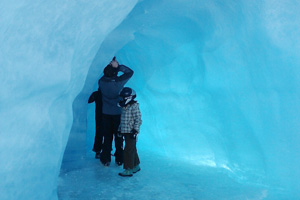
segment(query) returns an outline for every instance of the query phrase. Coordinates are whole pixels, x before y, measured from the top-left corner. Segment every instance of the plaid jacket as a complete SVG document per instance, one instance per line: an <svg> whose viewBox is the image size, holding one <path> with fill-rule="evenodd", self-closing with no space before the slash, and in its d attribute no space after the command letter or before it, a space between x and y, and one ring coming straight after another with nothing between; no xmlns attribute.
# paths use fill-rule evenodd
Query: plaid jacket
<svg viewBox="0 0 300 200"><path fill-rule="evenodd" d="M140 127L142 123L141 117L141 113L139 108L139 104L138 103L134 103L122 108L121 120L119 128L119 131L122 133L131 133L132 129L134 129L138 132L140 131Z"/></svg>

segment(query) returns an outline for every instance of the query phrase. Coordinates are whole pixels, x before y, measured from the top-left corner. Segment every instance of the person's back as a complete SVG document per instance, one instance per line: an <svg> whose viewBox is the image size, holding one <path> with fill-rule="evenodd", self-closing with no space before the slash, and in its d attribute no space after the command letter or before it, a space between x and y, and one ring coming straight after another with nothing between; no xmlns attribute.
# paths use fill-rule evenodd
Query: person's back
<svg viewBox="0 0 300 200"><path fill-rule="evenodd" d="M128 80L132 77L133 73L133 71L129 68L124 65L119 65L116 69L117 72L120 71L124 73L123 75L119 76L115 75L111 77L109 77L105 75L99 80L99 88L101 89L102 95L103 107L103 111L102 109L103 114L112 115L120 115L121 113L121 108L117 106L117 105L119 101L119 93L122 89Z"/></svg>
<svg viewBox="0 0 300 200"><path fill-rule="evenodd" d="M113 59L110 64L105 67L104 72L104 76L101 77L98 83L100 89L102 93L102 101L103 105L102 107L103 119L101 127L105 137L104 142L103 150L100 157L100 161L106 166L109 166L111 159L111 155L112 143L113 135L115 135L115 145L116 149L115 156L115 160L118 165L121 165L123 162L123 138L117 136L117 132L120 122L120 116L122 111L120 107L118 107L119 97L119 93L127 82L133 75L133 71L129 68L124 65L119 65L117 61ZM120 76L118 76L118 72L124 73Z"/></svg>

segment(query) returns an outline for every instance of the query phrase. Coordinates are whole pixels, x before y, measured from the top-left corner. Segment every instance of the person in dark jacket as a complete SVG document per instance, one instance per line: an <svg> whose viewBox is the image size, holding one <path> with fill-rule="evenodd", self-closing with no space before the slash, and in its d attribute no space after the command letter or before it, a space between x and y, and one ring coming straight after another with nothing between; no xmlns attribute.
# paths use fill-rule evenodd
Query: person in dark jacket
<svg viewBox="0 0 300 200"><path fill-rule="evenodd" d="M124 65L119 65L118 61L116 61L114 56L114 59L110 63L110 64L106 66L104 70L104 74L99 80L98 84L100 89L102 93L102 102L103 104L101 130L104 135L104 139L103 148L100 156L100 160L103 165L109 166L111 161L111 154L113 135L115 139L115 146L116 150L115 155L115 161L118 166L123 165L123 137L117 134L120 122L120 118L122 110L118 105L119 101L119 94L124 86L132 76L134 72L128 67ZM124 73L118 77L118 72Z"/></svg>
<svg viewBox="0 0 300 200"><path fill-rule="evenodd" d="M102 113L102 97L101 90L100 92L99 90L92 93L89 98L88 103L91 103L95 102L95 113L96 131L94 143L93 150L96 153L95 158L98 159L100 158L100 153L102 149L103 144L103 140L104 136L101 130Z"/></svg>

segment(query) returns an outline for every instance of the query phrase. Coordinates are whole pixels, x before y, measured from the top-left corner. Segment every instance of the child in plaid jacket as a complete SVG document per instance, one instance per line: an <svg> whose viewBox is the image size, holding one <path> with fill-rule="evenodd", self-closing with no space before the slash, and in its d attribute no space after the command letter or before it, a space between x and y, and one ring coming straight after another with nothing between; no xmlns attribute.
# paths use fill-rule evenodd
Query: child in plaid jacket
<svg viewBox="0 0 300 200"><path fill-rule="evenodd" d="M124 87L120 93L122 100L119 105L122 109L121 120L119 128L119 134L125 137L124 161L123 169L126 170L118 175L123 176L131 176L136 172L140 171L140 165L139 167L140 162L136 147L137 138L138 132L139 134L141 123L142 125L141 114L138 102L134 100L136 96L135 91L130 88Z"/></svg>

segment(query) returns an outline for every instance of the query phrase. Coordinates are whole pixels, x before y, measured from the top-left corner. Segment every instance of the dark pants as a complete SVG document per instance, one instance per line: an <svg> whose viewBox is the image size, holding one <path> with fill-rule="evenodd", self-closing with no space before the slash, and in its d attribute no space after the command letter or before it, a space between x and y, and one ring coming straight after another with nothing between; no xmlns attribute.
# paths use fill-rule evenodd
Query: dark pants
<svg viewBox="0 0 300 200"><path fill-rule="evenodd" d="M113 135L115 138L115 146L116 150L115 155L115 161L118 162L122 162L123 164L123 137L118 137L117 134L118 129L120 122L120 115L109 115L103 114L102 118L101 129L101 130L104 135L104 141L102 150L100 158L100 161L103 163L110 162L111 160L111 155L112 145Z"/></svg>
<svg viewBox="0 0 300 200"><path fill-rule="evenodd" d="M140 164L140 161L137 153L136 144L136 139L134 139L130 138L130 134L124 134L125 136L125 141L124 158L124 164L123 168L126 169L132 169L136 166Z"/></svg>
<svg viewBox="0 0 300 200"><path fill-rule="evenodd" d="M97 119L96 122L96 131L94 143L93 150L95 152L101 152L101 151L103 147L103 139L104 137L103 132L101 128L101 119Z"/></svg>

